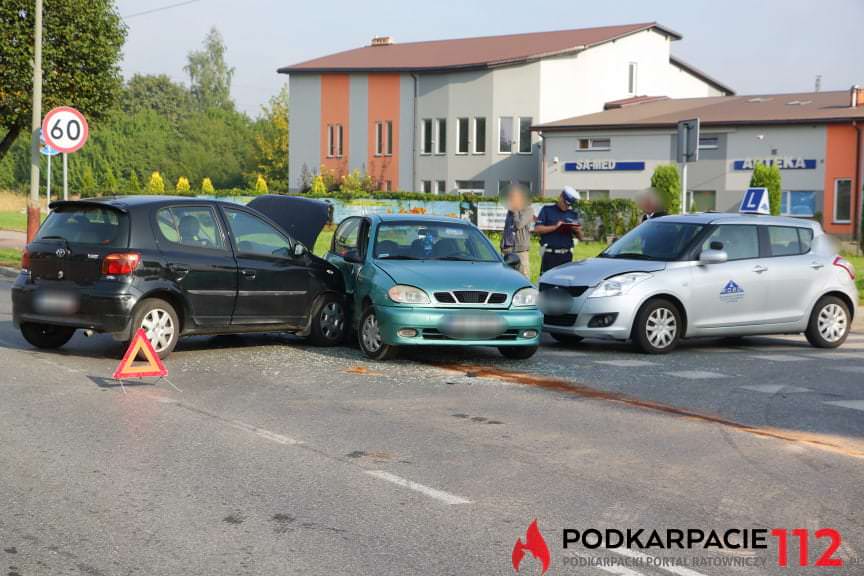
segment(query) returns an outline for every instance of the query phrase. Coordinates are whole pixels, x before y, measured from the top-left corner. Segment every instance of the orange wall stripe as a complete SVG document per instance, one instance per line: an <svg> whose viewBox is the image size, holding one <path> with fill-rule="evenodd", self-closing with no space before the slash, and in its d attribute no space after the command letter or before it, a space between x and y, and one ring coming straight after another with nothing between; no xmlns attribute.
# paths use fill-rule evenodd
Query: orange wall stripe
<svg viewBox="0 0 864 576"><path fill-rule="evenodd" d="M850 125L827 125L826 130L826 150L824 176L824 185L823 226L826 231L833 234L851 235L853 231L853 224L834 224L834 203L835 181L839 179L852 179L853 202L857 196L854 191L859 189L860 185L855 179L856 172L855 167L856 140L857 136L855 128Z"/></svg>
<svg viewBox="0 0 864 576"><path fill-rule="evenodd" d="M399 128L400 106L400 74L369 74L368 79L368 149L367 172L374 178L380 182L381 188L385 188L386 181L391 181L394 190L399 188ZM392 122L392 156L376 156L376 123L381 122L385 123L383 131L386 135L386 121Z"/></svg>

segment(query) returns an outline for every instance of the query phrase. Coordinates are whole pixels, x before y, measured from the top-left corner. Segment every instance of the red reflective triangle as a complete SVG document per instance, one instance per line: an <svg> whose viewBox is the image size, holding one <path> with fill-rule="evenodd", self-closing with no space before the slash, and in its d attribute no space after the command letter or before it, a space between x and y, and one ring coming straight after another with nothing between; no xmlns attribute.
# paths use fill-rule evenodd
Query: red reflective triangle
<svg viewBox="0 0 864 576"><path fill-rule="evenodd" d="M161 377L167 375L168 372L152 345L147 338L144 330L139 329L135 335L116 370L113 375L113 379L118 379L136 377ZM139 353L143 353L147 361L147 365L132 366L132 365Z"/></svg>

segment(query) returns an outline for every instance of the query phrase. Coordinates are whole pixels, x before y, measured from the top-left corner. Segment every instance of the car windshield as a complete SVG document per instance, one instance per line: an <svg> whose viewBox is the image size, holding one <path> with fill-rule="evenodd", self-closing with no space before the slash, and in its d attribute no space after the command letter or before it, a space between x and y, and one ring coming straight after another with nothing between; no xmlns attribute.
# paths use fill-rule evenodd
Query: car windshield
<svg viewBox="0 0 864 576"><path fill-rule="evenodd" d="M127 215L116 210L95 206L68 206L52 211L39 229L36 240L48 240L53 239L64 240L72 244L86 244L120 248L127 247L129 240L129 219Z"/></svg>
<svg viewBox="0 0 864 576"><path fill-rule="evenodd" d="M695 237L703 230L704 226L700 224L689 223L654 221L649 220L632 230L607 248L599 257L610 258L667 261L673 261L679 259L690 246Z"/></svg>
<svg viewBox="0 0 864 576"><path fill-rule="evenodd" d="M449 223L439 222L393 222L381 224L378 228L373 254L376 259L397 260L438 260L484 262L495 262L500 261L498 254L483 234L475 228L458 222Z"/></svg>

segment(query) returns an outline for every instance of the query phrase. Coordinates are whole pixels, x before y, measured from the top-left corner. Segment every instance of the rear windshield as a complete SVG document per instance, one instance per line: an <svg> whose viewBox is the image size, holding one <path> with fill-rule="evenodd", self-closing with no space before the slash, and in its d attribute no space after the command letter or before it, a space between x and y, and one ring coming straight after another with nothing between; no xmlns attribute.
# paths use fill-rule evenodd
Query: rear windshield
<svg viewBox="0 0 864 576"><path fill-rule="evenodd" d="M50 214L42 225L36 237L36 240L61 239L73 244L86 244L117 248L124 248L128 246L129 236L129 220L127 215L112 209L94 206L64 207L54 211Z"/></svg>

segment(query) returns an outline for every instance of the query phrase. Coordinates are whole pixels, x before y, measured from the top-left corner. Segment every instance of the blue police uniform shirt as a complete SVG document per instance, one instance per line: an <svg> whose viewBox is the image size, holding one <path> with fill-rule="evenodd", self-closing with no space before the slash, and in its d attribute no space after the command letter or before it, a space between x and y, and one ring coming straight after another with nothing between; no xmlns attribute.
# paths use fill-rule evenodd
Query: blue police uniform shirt
<svg viewBox="0 0 864 576"><path fill-rule="evenodd" d="M570 209L562 211L557 204L550 204L543 207L540 211L535 224L546 225L555 225L558 221L562 221L572 223L579 223L580 220L579 215L575 210ZM554 232L540 235L540 243L551 249L573 248L573 233L569 230L562 230L560 229Z"/></svg>

